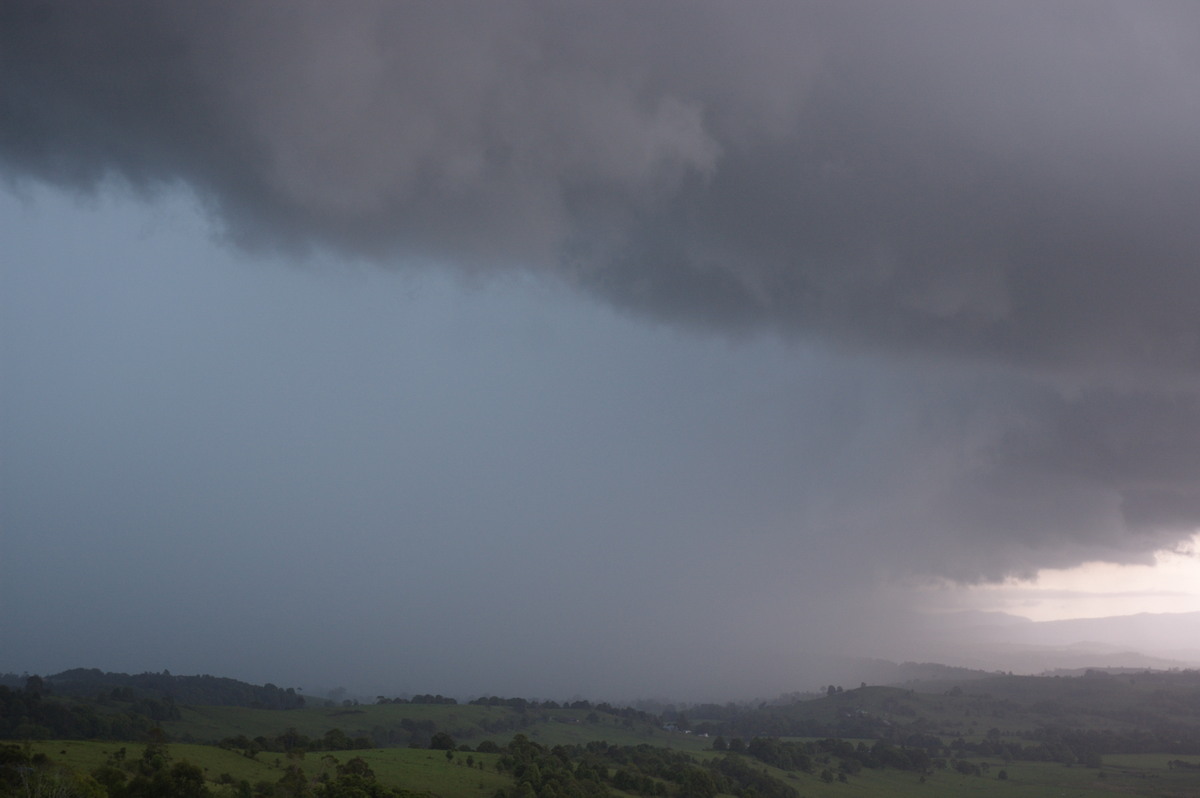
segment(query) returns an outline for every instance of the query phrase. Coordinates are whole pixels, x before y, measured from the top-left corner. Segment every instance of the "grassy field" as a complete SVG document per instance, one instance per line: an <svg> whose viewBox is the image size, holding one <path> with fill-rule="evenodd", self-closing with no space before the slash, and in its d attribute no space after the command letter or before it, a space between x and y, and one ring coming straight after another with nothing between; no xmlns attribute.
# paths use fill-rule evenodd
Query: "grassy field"
<svg viewBox="0 0 1200 798"><path fill-rule="evenodd" d="M1168 755L1096 755L1119 747L1200 750L1200 673L1179 671L1034 678L996 675L955 684L894 687L867 686L832 692L819 698L743 707L709 705L689 715L692 728L749 742L755 737L820 740L827 737L862 738L869 749L877 737L931 752L939 760L951 759L953 751L961 752L981 770L977 776L942 767L923 776L911 770L865 768L840 782L834 777L841 762L819 753L837 748L810 746L816 773L782 771L747 757L743 764L721 763L727 774L750 786L763 771L809 798L844 796L1017 796L1070 798L1123 795L1167 798L1200 797L1200 759ZM505 746L517 733L544 747L581 746L597 741L617 746L647 745L682 752L702 761L722 755L711 750L715 737L668 731L658 724L591 709L386 703L281 710L215 706L180 706L181 718L162 723L172 757L199 765L218 798L233 798L236 783L274 784L294 766L312 780L336 773L337 765L357 756L365 760L383 784L448 797L489 798L513 781L495 770L497 756L464 751L447 754L426 748L438 731L452 735L456 744L476 747L486 739ZM144 743L53 741L32 744L33 750L85 774L119 754L130 762L140 759ZM94 717L144 708L103 693L95 702ZM880 758L847 752L848 762L865 765L885 761L909 767L924 760L888 757L886 745ZM608 764L610 777L635 757L646 763L671 761L634 752L617 752ZM47 723L72 709L73 701L54 696L40 700L61 712L46 713ZM769 756L769 746L759 749L769 761L802 763L784 748ZM344 750L354 737L371 739L374 749ZM241 737L232 751L201 744ZM124 728L144 734L148 723L129 721ZM93 727L78 723L61 727L65 735ZM323 746L342 749L335 752L299 751ZM268 748L295 748L296 754L274 753ZM670 778L695 777L682 768ZM997 760L1007 755L1018 760L1005 766ZM1197 767L1173 767L1178 758ZM42 704L22 704L30 714ZM988 737L988 746L970 745ZM324 739L335 728L342 734Z"/></svg>
<svg viewBox="0 0 1200 798"><path fill-rule="evenodd" d="M815 774L788 772L761 765L756 766L795 788L804 798L953 798L960 796L1051 798L1092 798L1100 796L1140 796L1162 798L1194 798L1200 795L1200 770L1172 769L1167 763L1177 757L1167 754L1108 756L1100 769L1050 763L1017 762L1006 766L992 760L983 776L963 775L951 770L939 770L929 776L895 770L864 770L843 782L826 783ZM167 748L173 759L190 761L202 768L216 794L233 794L219 783L224 773L234 781L277 782L288 766L298 766L313 780L356 755L367 761L381 783L450 798L490 798L498 789L511 786L511 779L494 771L497 755L457 752L448 760L443 751L399 748L327 753L311 752L301 757L264 753L253 759L217 747L174 743ZM32 749L84 773L100 766L123 746L131 760L140 756L141 745L108 742L51 741L32 744ZM1008 779L998 779L999 770L1006 770Z"/></svg>
<svg viewBox="0 0 1200 798"><path fill-rule="evenodd" d="M981 741L991 730L1003 739L1027 738L1034 729L1051 727L1119 733L1159 726L1200 726L1200 677L1188 672L1109 675L1101 673L1072 678L997 675L967 682L905 687L871 686L849 689L816 699L769 706L745 712L738 719L737 735L745 738L805 733L794 729L837 728L836 736L878 735L885 725L950 740L960 737L970 742ZM693 723L709 719L693 716Z"/></svg>
<svg viewBox="0 0 1200 798"><path fill-rule="evenodd" d="M255 760L217 747L189 744L170 744L168 750L173 760L187 760L200 767L214 791L225 792L220 783L222 774L228 774L234 782L245 780L252 784L277 781L289 766L299 767L311 778L317 778L324 772L333 772L337 764L356 756L366 760L382 784L449 797L488 798L500 788L511 786L511 780L495 771L494 766L497 755L455 753L453 760L447 760L444 751L399 748L327 753L311 752L301 757L292 757L282 754L260 754ZM123 746L129 759L137 759L141 755L142 745L105 742L49 741L31 744L34 753L44 753L55 761L85 773L101 766ZM474 766L467 765L468 755L473 760Z"/></svg>
<svg viewBox="0 0 1200 798"><path fill-rule="evenodd" d="M1171 770L1168 766L1169 754L1112 757L1113 762L1097 769L1051 763L1018 762L1007 766L990 760L988 771L982 776L964 775L952 770L939 770L929 776L895 770L864 770L843 782L826 783L816 775L767 769L771 774L794 787L806 798L952 798L962 796L1033 798L1098 798L1102 796L1143 796L1147 798L1195 798L1200 795L1200 771ZM1002 780L997 776L1002 769L1008 777ZM981 765L986 760L971 760Z"/></svg>
<svg viewBox="0 0 1200 798"><path fill-rule="evenodd" d="M326 755L309 753L303 766L308 775L318 775L326 765L327 757L343 762L353 756L358 756L367 761L381 783L420 792L427 791L440 796L461 796L465 798L490 798L498 789L511 786L511 778L496 773L494 765L498 755L456 753L452 761L446 759L445 752L420 749L376 749L367 751L339 752ZM467 766L466 761L469 756L474 762L474 766Z"/></svg>
<svg viewBox="0 0 1200 798"><path fill-rule="evenodd" d="M170 744L167 749L174 760L187 760L201 767L209 781L216 782L221 773L229 773L235 781L246 780L253 784L262 780L275 781L280 777L283 768L273 765L273 758L249 759L240 754L211 746L184 744ZM89 772L105 764L110 757L124 747L128 760L137 760L141 755L143 744L108 741L48 741L31 743L34 753L44 753L56 762L64 764L80 772Z"/></svg>
<svg viewBox="0 0 1200 798"><path fill-rule="evenodd" d="M430 721L457 738L484 739L490 736L512 736L508 728L494 732L488 730L496 725L513 726L520 717L510 708L455 705L383 704L332 708L310 708L284 711L218 706L182 708L182 719L162 723L164 730L174 739L188 739L208 742L241 735L251 737L277 735L289 728L315 739L333 728L341 729L348 737L370 736L382 729L399 729L403 720L417 722Z"/></svg>
<svg viewBox="0 0 1200 798"><path fill-rule="evenodd" d="M676 732L671 732L643 724L628 728L619 722L582 723L568 723L553 720L536 723L520 732L535 742L548 747L559 745L583 745L592 741L602 740L612 745L633 746L643 744L690 752L699 752L711 748L712 739Z"/></svg>
<svg viewBox="0 0 1200 798"><path fill-rule="evenodd" d="M473 746L486 738L502 744L519 732L544 745L581 744L600 739L619 745L652 744L697 751L705 746L704 738L670 733L646 723L631 723L608 714L598 713L598 721L588 723L589 711L567 709L530 711L523 715L510 708L458 705L380 704L340 708L317 708L281 711L231 707L183 707L181 719L162 723L163 727L172 740L208 743L244 735L249 738L276 736L289 729L316 740L332 729L340 729L348 737L368 736L378 744L395 743L388 734L404 734L404 724L432 724L437 730L449 733L459 743Z"/></svg>
<svg viewBox="0 0 1200 798"><path fill-rule="evenodd" d="M959 684L923 685L917 690L895 687L869 687L849 690L824 699L797 704L784 710L829 721L844 711L863 711L907 726L920 718L930 733L978 740L990 727L1010 735L1045 725L1095 730L1118 730L1144 727L1152 716L1155 722L1195 723L1200 703L1195 699L1200 686L1187 674L1152 673L1115 675L1096 673L1090 676L1075 678L1016 676L997 676Z"/></svg>

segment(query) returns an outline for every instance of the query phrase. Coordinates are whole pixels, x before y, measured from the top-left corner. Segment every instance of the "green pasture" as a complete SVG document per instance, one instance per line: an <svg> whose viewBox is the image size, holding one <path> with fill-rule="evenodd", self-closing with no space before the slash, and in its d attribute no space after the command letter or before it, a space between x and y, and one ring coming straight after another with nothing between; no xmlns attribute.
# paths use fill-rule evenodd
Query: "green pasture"
<svg viewBox="0 0 1200 798"><path fill-rule="evenodd" d="M923 778L919 774L895 770L864 770L849 778L848 782L827 784L814 775L796 774L799 778L784 776L784 780L807 798L954 798L961 796L1036 798L1101 798L1105 796L1143 796L1147 798L1195 798L1200 795L1200 771L1186 772L1168 769L1167 761L1173 757L1153 754L1136 766L1113 764L1097 769L1053 763L1018 762L1007 765L993 760L987 773L981 776L963 775L951 769L939 770ZM1009 778L1001 780L998 776L1002 769ZM979 764L986 760L971 760Z"/></svg>
<svg viewBox="0 0 1200 798"><path fill-rule="evenodd" d="M1107 755L1100 769L1059 764L987 760L984 775L963 775L951 769L941 769L925 777L909 771L864 769L844 782L824 782L817 773L785 771L755 763L755 767L794 787L805 798L954 798L958 796L1013 796L1033 798L1086 798L1105 796L1140 796L1160 798L1194 798L1200 795L1200 770L1170 766L1175 759L1200 766L1200 757L1181 757L1169 754ZM314 780L355 756L367 761L381 783L450 798L490 798L499 788L511 786L510 778L495 771L496 755L455 751L450 759L440 750L396 748L289 755L263 752L254 758L212 746L172 743L167 748L173 760L187 760L199 766L218 795L226 793L218 784L224 773L235 782L276 782L290 766L298 767ZM144 746L139 743L70 740L29 743L31 749L84 774L93 771L124 747L126 760L138 760ZM671 734L661 731L644 742L687 750L686 746L711 742L691 735ZM697 758L704 759L714 754L696 749ZM971 759L975 764L985 765L985 760ZM1008 778L997 778L1002 769ZM544 745L559 744L545 739ZM829 764L836 771L836 759Z"/></svg>
<svg viewBox="0 0 1200 798"><path fill-rule="evenodd" d="M1166 754L1104 756L1104 766L1098 769L1057 763L1014 762L1007 765L997 760L969 759L973 763L987 767L983 775L964 775L952 769L940 769L929 775L890 769L864 769L844 782L825 783L819 775L823 765L818 764L813 773L786 771L755 762L756 768L793 787L804 798L955 798L962 796L1033 798L1101 798L1105 796L1143 796L1147 798L1197 798L1200 794L1200 770L1171 769L1168 765L1169 760L1182 759L1200 764L1200 757L1178 757ZM836 774L837 762L835 757L830 766ZM1006 771L1007 779L998 778L1001 770Z"/></svg>
<svg viewBox="0 0 1200 798"><path fill-rule="evenodd" d="M494 766L498 755L458 752L448 761L444 751L398 748L322 753L313 751L302 756L262 753L252 760L238 753L211 746L188 744L170 744L167 750L174 761L186 760L200 767L213 790L220 790L219 778L227 773L235 783L244 780L252 783L277 781L290 766L299 767L310 778L315 779L325 772L334 773L337 765L357 756L366 761L382 784L453 798L490 798L499 788L511 786L511 778L497 773ZM33 753L44 753L55 762L63 764L80 773L88 773L104 764L123 746L126 750L126 759L132 761L141 757L142 744L81 741L46 741L30 744ZM469 756L474 765L466 764Z"/></svg>
<svg viewBox="0 0 1200 798"><path fill-rule="evenodd" d="M250 737L277 735L289 728L312 738L319 738L331 729L340 729L349 737L370 736L378 729L397 729L405 719L416 722L433 721L438 729L464 739L482 739L516 732L506 730L491 732L487 728L497 723L507 725L520 717L508 707L487 707L463 705L380 704L330 708L309 708L283 711L221 706L182 707L180 720L162 722L162 728L174 739L189 739L199 741L215 741L239 735Z"/></svg>
<svg viewBox="0 0 1200 798"><path fill-rule="evenodd" d="M993 728L1004 738L1021 738L1040 726L1121 732L1163 723L1193 724L1200 709L1200 691L1188 682L1185 674L1134 674L1112 675L1098 673L1090 676L1071 678L1012 676L996 676L958 684L938 685L927 693L903 687L870 686L850 689L817 699L770 707L750 714L767 737L799 721L841 725L845 729L852 729L854 720L883 721L910 731L936 735L948 740L961 737L971 742L983 739Z"/></svg>
<svg viewBox="0 0 1200 798"><path fill-rule="evenodd" d="M172 740L209 743L242 735L249 738L277 736L289 729L316 740L332 729L339 729L349 738L367 736L382 746L386 732L402 730L405 722L433 724L437 730L447 732L460 744L474 745L486 738L502 744L518 732L546 746L580 744L602 739L616 745L634 745L645 743L688 750L701 750L711 742L704 738L668 732L646 723L634 722L603 713L595 713L596 721L588 722L591 711L565 709L528 711L522 714L511 708L461 705L380 704L332 708L310 708L286 711L217 706L181 708L182 719L162 723L163 728Z"/></svg>
<svg viewBox="0 0 1200 798"><path fill-rule="evenodd" d="M438 750L398 748L348 752L343 751L327 754L309 753L301 765L309 776L317 776L324 769L357 756L367 761L380 783L419 792L428 792L449 798L490 798L498 789L512 786L511 778L496 773L494 765L499 755L455 752L452 760L446 759L446 752ZM467 765L468 756L474 761L473 765Z"/></svg>
<svg viewBox="0 0 1200 798"><path fill-rule="evenodd" d="M252 783L263 780L276 781L282 774L286 761L279 766L274 765L274 756L250 759L238 753L211 746L192 744L172 744L167 746L169 755L176 761L187 760L202 768L206 779L215 783L221 774L229 773L235 781L246 780ZM126 761L137 761L141 756L145 744L133 742L95 741L45 741L30 743L33 753L44 753L54 762L63 764L79 772L88 773L104 764L123 747L126 752Z"/></svg>
<svg viewBox="0 0 1200 798"><path fill-rule="evenodd" d="M1088 729L1121 729L1136 725L1121 717L1122 700L1129 700L1129 690L1117 689L1122 695L1117 699L1105 695L1098 684L1077 684L1081 679L1053 683L1059 680L1024 681L1025 677L998 677L971 683L966 690L960 687L941 693L922 693L902 688L873 686L855 689L817 700L798 703L778 710L780 714L831 722L862 714L918 731L948 738L961 737L968 740L980 740L993 728L1005 736L1018 736L1037 727L1049 725Z"/></svg>
<svg viewBox="0 0 1200 798"><path fill-rule="evenodd" d="M678 732L671 732L646 724L637 724L631 727L625 725L618 719L602 716L600 723L565 723L557 719L538 722L519 732L533 741L548 748L557 745L585 745L589 742L603 741L611 745L624 746L648 745L690 752L700 752L711 748L712 739ZM495 740L501 743L506 742L511 736Z"/></svg>

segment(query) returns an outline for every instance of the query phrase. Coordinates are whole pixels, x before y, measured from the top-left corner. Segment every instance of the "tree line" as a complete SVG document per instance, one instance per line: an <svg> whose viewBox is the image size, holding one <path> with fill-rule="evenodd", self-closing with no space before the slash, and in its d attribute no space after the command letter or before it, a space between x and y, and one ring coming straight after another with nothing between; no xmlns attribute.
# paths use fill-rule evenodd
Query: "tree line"
<svg viewBox="0 0 1200 798"><path fill-rule="evenodd" d="M27 688L34 681L44 693L80 699L107 696L124 701L146 698L162 701L168 699L182 705L229 706L282 710L304 708L306 699L293 688L282 688L272 684L256 685L229 678L206 675L176 676L165 670L159 673L130 674L79 668L48 676L6 674L0 675L0 685L13 689Z"/></svg>
<svg viewBox="0 0 1200 798"><path fill-rule="evenodd" d="M129 740L143 737L161 721L179 718L179 709L170 698L161 701L151 698L134 699L129 701L107 698L97 701L88 701L50 697L41 682L32 676L28 688L15 690L0 684L0 739L106 739Z"/></svg>

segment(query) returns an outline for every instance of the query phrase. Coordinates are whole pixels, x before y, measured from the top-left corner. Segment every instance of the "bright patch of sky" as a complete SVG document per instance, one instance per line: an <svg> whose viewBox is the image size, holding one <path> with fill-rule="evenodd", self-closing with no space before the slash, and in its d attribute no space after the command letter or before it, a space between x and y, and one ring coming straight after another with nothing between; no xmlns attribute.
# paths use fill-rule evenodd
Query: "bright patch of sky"
<svg viewBox="0 0 1200 798"><path fill-rule="evenodd" d="M1200 537L1199 533L1188 542L1172 549L1156 551L1150 564L1121 564L1092 561L1070 568L1039 570L1032 579L1009 579L1002 583L950 588L932 593L931 604L1003 612L1039 621L1108 617L1141 613L1176 613L1200 611Z"/></svg>

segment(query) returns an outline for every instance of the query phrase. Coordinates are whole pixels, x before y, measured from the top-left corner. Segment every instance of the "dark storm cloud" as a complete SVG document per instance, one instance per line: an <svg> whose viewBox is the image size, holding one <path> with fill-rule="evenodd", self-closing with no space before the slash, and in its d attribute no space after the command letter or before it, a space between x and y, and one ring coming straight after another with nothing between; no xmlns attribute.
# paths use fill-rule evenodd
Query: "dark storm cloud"
<svg viewBox="0 0 1200 798"><path fill-rule="evenodd" d="M1037 422L1011 432L1000 448L1005 470L1037 476L1050 474L1110 490L1118 499L1123 520L1133 529L1142 531L1165 528L1187 533L1193 531L1200 516L1200 398L1193 394L1163 394L1098 392L1056 401Z"/></svg>
<svg viewBox="0 0 1200 798"><path fill-rule="evenodd" d="M11 170L67 183L90 183L113 171L140 183L188 181L206 193L235 234L254 240L326 244L383 257L420 253L472 265L518 263L559 270L625 306L700 323L772 325L858 340L1038 362L1093 361L1196 367L1200 360L1200 271L1194 268L1200 244L1190 210L1200 205L1200 111L1195 102L1200 14L1187 4L1018 3L658 4L359 4L5 4L2 150Z"/></svg>
<svg viewBox="0 0 1200 798"><path fill-rule="evenodd" d="M1185 533L1200 522L1197 380L1200 363L1200 103L1200 9L1188 3L365 3L8 3L0 11L0 152L9 175L89 188L115 175L141 187L193 186L236 240L248 246L317 247L391 263L428 257L472 270L527 268L544 272L648 317L719 330L766 329L887 357L933 358L926 370L868 385L882 397L853 423L897 431L847 434L809 483L808 522L893 553L895 562L971 579L1102 555L1129 559ZM979 377L938 377L941 362L995 371Z"/></svg>

